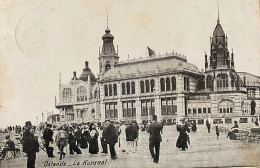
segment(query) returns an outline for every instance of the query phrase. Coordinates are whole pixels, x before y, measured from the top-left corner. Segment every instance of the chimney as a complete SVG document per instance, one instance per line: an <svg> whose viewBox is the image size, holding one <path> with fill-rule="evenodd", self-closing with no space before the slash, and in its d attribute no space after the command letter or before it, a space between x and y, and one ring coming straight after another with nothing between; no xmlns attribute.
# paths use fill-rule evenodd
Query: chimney
<svg viewBox="0 0 260 168"><path fill-rule="evenodd" d="M244 81L244 86L246 86L246 77L245 76L243 77Z"/></svg>
<svg viewBox="0 0 260 168"><path fill-rule="evenodd" d="M89 69L89 65L88 67L89 62L87 60L85 63L85 69Z"/></svg>
<svg viewBox="0 0 260 168"><path fill-rule="evenodd" d="M73 78L76 78L76 71L74 71L73 74Z"/></svg>

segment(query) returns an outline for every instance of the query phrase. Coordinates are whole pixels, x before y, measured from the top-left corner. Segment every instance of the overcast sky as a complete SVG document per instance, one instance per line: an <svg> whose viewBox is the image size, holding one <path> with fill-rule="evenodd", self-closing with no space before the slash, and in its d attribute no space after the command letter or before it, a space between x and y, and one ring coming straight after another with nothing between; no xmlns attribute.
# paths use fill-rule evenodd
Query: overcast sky
<svg viewBox="0 0 260 168"><path fill-rule="evenodd" d="M107 26L106 8L109 16L108 26L114 38L114 44L119 46L119 52L120 60L126 60L129 54L130 58L147 56L147 46L153 49L157 54L174 51L186 55L188 62L192 63L200 69L204 67L204 53L210 51L210 40L217 22L217 0L157 0L121 0L115 1L65 0L10 0L0 2L0 35L1 39L0 48L0 101L1 105L0 114L0 127L8 125L24 124L25 121L30 120L36 125L36 116L41 122L41 112L56 111L53 97L58 96L59 72L61 73L62 83L67 83L72 77L72 72L77 71L77 77L81 74L85 61L90 61L89 66L94 74L98 74L98 56L99 46L102 47L102 37ZM228 45L229 51L233 48L236 71L245 71L260 76L260 27L259 0L219 0L220 22L228 38Z"/></svg>

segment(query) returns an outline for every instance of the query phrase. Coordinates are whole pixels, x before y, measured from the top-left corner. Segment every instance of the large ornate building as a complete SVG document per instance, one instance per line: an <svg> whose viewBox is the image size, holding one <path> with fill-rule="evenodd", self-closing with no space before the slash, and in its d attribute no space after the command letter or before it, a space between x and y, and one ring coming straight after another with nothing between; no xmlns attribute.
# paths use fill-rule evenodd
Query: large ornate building
<svg viewBox="0 0 260 168"><path fill-rule="evenodd" d="M139 123L148 122L153 114L156 114L160 120L169 123L176 123L177 117L187 117L191 120L195 120L199 124L203 124L208 117L212 119L214 124L231 123L235 120L241 123L251 122L259 112L260 108L260 77L244 72L236 72L235 69L233 48L231 54L229 51L227 38L218 19L210 44L210 52L209 57L205 52L205 72L200 71L195 65L188 62L185 56L175 53L167 53L163 55L151 55L147 58L142 58L123 61L119 62L119 56L115 49L113 42L114 38L107 27L102 38L103 42L102 50L99 54L99 76L95 77L91 71L86 60L85 67L79 78L76 76L76 72L73 72L73 77L68 84L60 85L59 96L59 103L56 104L56 108L60 109L61 121L68 123L76 123L94 121L101 122L107 119L118 121L124 121L135 120Z"/></svg>

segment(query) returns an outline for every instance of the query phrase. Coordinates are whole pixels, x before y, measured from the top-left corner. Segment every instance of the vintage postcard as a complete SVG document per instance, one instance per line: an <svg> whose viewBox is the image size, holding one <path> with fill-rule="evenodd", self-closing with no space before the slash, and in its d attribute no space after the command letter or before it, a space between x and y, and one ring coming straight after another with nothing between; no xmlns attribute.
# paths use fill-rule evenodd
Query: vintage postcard
<svg viewBox="0 0 260 168"><path fill-rule="evenodd" d="M11 168L73 167L77 168L92 167L126 168L151 167L260 167L260 129L259 125L260 105L260 0L254 0L130 0L0 0L0 167Z"/></svg>

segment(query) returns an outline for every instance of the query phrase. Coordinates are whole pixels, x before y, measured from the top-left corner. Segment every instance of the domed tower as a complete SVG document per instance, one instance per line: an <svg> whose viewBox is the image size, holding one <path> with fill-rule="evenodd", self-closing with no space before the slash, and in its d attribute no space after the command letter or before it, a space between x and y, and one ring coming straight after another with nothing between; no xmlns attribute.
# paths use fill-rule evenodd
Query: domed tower
<svg viewBox="0 0 260 168"><path fill-rule="evenodd" d="M112 34L110 34L110 30L107 26L107 28L105 31L105 33L102 38L103 42L103 44L101 54L99 51L99 67L100 71L99 71L101 75L102 75L108 71L108 70L113 68L117 65L119 60L118 51L116 53L115 48L113 42L114 38Z"/></svg>
<svg viewBox="0 0 260 168"><path fill-rule="evenodd" d="M79 79L84 81L87 82L92 82L90 83L95 82L96 82L96 80L95 76L92 72L91 69L90 69L88 64L89 64L87 60L85 63L85 69L84 67L83 71L80 76ZM89 75L89 79L88 77ZM88 81L89 80L91 81Z"/></svg>

